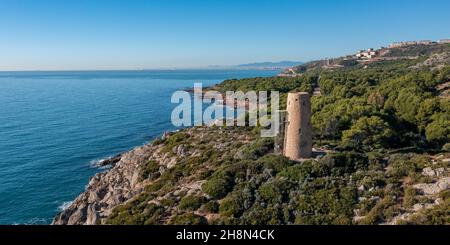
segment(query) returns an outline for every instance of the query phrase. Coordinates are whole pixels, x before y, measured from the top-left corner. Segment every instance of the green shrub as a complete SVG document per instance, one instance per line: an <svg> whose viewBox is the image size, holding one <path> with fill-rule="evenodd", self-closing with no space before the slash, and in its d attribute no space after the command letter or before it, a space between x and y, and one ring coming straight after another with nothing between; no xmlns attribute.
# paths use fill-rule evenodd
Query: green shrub
<svg viewBox="0 0 450 245"><path fill-rule="evenodd" d="M168 197L170 198L166 198L160 201L160 204L165 207L171 207L175 205L176 204L176 200L172 197Z"/></svg>
<svg viewBox="0 0 450 245"><path fill-rule="evenodd" d="M418 213L412 216L408 221L404 222L404 223L408 224L417 225L450 225L450 199L447 199L442 203L433 207L434 208L428 209L424 209L422 210Z"/></svg>
<svg viewBox="0 0 450 245"><path fill-rule="evenodd" d="M205 183L202 186L202 190L212 198L216 199L220 199L226 196L228 192L232 190L233 186L233 177L228 173L227 173L222 172L214 176Z"/></svg>
<svg viewBox="0 0 450 245"><path fill-rule="evenodd" d="M425 157L417 155L403 155L397 154L399 155L394 155L390 157L387 174L389 177L397 181L404 177L411 175L414 173L419 172L425 167L429 160Z"/></svg>
<svg viewBox="0 0 450 245"><path fill-rule="evenodd" d="M439 197L443 199L444 200L450 200L450 189L446 189L448 190L445 190L439 193Z"/></svg>
<svg viewBox="0 0 450 245"><path fill-rule="evenodd" d="M175 182L179 180L187 174L187 170L185 164L176 164L175 167L168 169L165 170L161 177L161 179L167 182Z"/></svg>
<svg viewBox="0 0 450 245"><path fill-rule="evenodd" d="M184 213L186 214L177 215L172 218L169 222L170 225L205 225L207 224L207 220L203 217L192 213Z"/></svg>
<svg viewBox="0 0 450 245"><path fill-rule="evenodd" d="M393 132L388 124L384 120L377 116L373 116L371 117L363 117L358 120L350 129L343 132L342 140L344 145L347 145L355 149L364 149L371 150L379 148L388 148L389 139L393 136Z"/></svg>
<svg viewBox="0 0 450 245"><path fill-rule="evenodd" d="M287 200L289 191L291 185L288 180L282 179L277 179L270 182L265 183L259 187L258 192L262 199L263 199L267 202L275 204L284 202Z"/></svg>
<svg viewBox="0 0 450 245"><path fill-rule="evenodd" d="M156 192L160 190L165 185L164 181L159 181L155 182L146 186L144 189L145 191L150 192Z"/></svg>
<svg viewBox="0 0 450 245"><path fill-rule="evenodd" d="M240 162L229 165L225 167L219 172L221 175L228 176L235 180L238 179L246 179L247 175L247 171L249 168L252 169L252 165L259 165L259 164L249 160L245 160Z"/></svg>
<svg viewBox="0 0 450 245"><path fill-rule="evenodd" d="M324 179L322 180L315 180L309 185L303 186L301 190L300 190L302 194L297 197L296 202L297 205L295 209L296 216L295 221L296 224L323 225L328 224L351 224L356 203L356 197L357 197L355 188L351 186L347 186L345 182L334 179Z"/></svg>
<svg viewBox="0 0 450 245"><path fill-rule="evenodd" d="M394 205L387 207L383 212L384 218L387 222L388 221L392 219L396 216L400 214L400 205Z"/></svg>
<svg viewBox="0 0 450 245"><path fill-rule="evenodd" d="M255 141L251 144L247 146L242 147L240 150L240 156L237 158L244 159L250 159L255 160L262 156L263 156L273 150L274 144L273 146L274 143L272 138L260 138Z"/></svg>
<svg viewBox="0 0 450 245"><path fill-rule="evenodd" d="M192 196L187 196L182 198L179 204L179 209L184 210L194 211L201 207L201 206L205 201L206 200L204 197L200 196L194 196L190 195Z"/></svg>
<svg viewBox="0 0 450 245"><path fill-rule="evenodd" d="M376 200L366 199L359 203L359 215L363 216L368 214L376 204Z"/></svg>
<svg viewBox="0 0 450 245"><path fill-rule="evenodd" d="M182 132L178 132L170 136L165 140L165 144L163 150L162 148L162 152L166 153L168 152L172 152L173 148L180 145L184 142L190 138L190 135L185 132L181 131Z"/></svg>
<svg viewBox="0 0 450 245"><path fill-rule="evenodd" d="M111 214L108 218L107 223L115 225L155 225L160 224L163 216L164 210L163 208L153 203L149 204L147 203L150 198L145 196L146 195L142 195L127 204L115 207Z"/></svg>
<svg viewBox="0 0 450 245"><path fill-rule="evenodd" d="M444 144L444 146L442 148L443 151L446 152L450 152L450 143L448 143Z"/></svg>
<svg viewBox="0 0 450 245"><path fill-rule="evenodd" d="M320 164L324 165L330 169L332 173L331 174L336 176L340 176L346 173L352 173L358 170L363 170L367 169L368 165L368 158L364 154L353 152L343 152L339 153L335 153L327 156L320 160Z"/></svg>
<svg viewBox="0 0 450 245"><path fill-rule="evenodd" d="M308 170L300 164L298 165L291 166L286 168L276 176L288 178L289 180L297 182L303 182L306 178L310 177L311 173L305 170Z"/></svg>
<svg viewBox="0 0 450 245"><path fill-rule="evenodd" d="M371 210L360 222L362 224L367 225L371 225L381 223L386 221L390 217L386 217L385 212L388 208L394 205L395 205L395 203L392 196L386 196L374 206ZM388 214L390 214L389 211Z"/></svg>
<svg viewBox="0 0 450 245"><path fill-rule="evenodd" d="M160 169L159 163L153 160L152 160L150 161L149 161L141 167L140 179L141 181L147 179L153 180L160 177L159 167Z"/></svg>
<svg viewBox="0 0 450 245"><path fill-rule="evenodd" d="M238 217L242 214L243 210L243 208L242 204L240 200L231 195L230 195L223 199L220 205L219 212L222 216L229 217Z"/></svg>
<svg viewBox="0 0 450 245"><path fill-rule="evenodd" d="M237 218L241 216L244 211L248 209L252 206L255 199L254 194L253 196L255 190L255 186L249 183L241 183L234 188L233 192L229 193L222 201L219 208L219 213L223 216L231 218L233 217Z"/></svg>
<svg viewBox="0 0 450 245"><path fill-rule="evenodd" d="M259 164L260 163L266 168L274 170L277 173L281 171L286 168L295 164L295 162L291 161L287 158L281 155L277 155L271 154L270 155L266 155L258 159Z"/></svg>
<svg viewBox="0 0 450 245"><path fill-rule="evenodd" d="M219 211L219 207L220 205L215 201L210 201L208 202L202 206L202 210L209 213L217 213Z"/></svg>
<svg viewBox="0 0 450 245"><path fill-rule="evenodd" d="M428 141L432 142L441 143L447 143L450 137L450 116L447 111L447 113L437 113L432 116L433 122L427 125L426 130L425 128L426 133L426 137Z"/></svg>
<svg viewBox="0 0 450 245"><path fill-rule="evenodd" d="M244 213L241 218L241 224L248 225L278 225L287 224L283 216L282 210L271 205L267 207L263 207L260 205L254 205L252 208Z"/></svg>
<svg viewBox="0 0 450 245"><path fill-rule="evenodd" d="M154 140L151 144L154 146L159 145L165 142L165 139L159 138L158 138Z"/></svg>

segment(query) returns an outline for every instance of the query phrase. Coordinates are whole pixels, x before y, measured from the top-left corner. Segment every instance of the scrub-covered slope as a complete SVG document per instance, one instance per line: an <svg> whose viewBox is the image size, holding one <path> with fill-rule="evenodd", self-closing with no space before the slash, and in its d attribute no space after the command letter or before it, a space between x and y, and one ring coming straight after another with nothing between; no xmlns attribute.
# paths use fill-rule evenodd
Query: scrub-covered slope
<svg viewBox="0 0 450 245"><path fill-rule="evenodd" d="M450 101L447 95L450 79L449 44L391 50L385 57L398 57L348 66L325 67L310 64L298 69L295 77L257 78L225 81L214 88L222 92L229 90L276 90L281 92L281 105L285 104L286 94L291 91L315 92L312 101L312 120L314 132L314 147L327 153L302 162L294 162L273 153L273 139L259 137L259 129L247 127L199 127L185 129L122 155L113 168L92 178L86 190L65 210L55 218L54 224L385 224L450 224Z"/></svg>

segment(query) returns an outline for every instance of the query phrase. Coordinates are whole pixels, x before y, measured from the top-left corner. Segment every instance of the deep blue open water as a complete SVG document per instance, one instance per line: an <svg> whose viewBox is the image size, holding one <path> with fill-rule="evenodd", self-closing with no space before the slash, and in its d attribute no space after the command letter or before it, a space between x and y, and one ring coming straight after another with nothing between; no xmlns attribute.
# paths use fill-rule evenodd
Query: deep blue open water
<svg viewBox="0 0 450 245"><path fill-rule="evenodd" d="M231 70L179 70L177 71L109 71L87 72L0 72L0 224L49 224L62 207L83 191L90 177L102 170L92 166L95 161L129 150L152 140L166 131L175 129L170 122L171 110L177 105L169 103L172 93L177 90L192 87L195 82L201 82L206 86L220 82L225 79L275 75L277 71Z"/></svg>

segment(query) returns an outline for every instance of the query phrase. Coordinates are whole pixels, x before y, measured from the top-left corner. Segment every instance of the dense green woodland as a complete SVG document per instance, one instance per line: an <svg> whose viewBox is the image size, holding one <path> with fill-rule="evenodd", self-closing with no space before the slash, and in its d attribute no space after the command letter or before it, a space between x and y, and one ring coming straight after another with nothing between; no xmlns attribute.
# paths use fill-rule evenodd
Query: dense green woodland
<svg viewBox="0 0 450 245"><path fill-rule="evenodd" d="M322 94L312 98L314 145L330 151L326 156L301 163L294 162L273 153L273 139L259 138L258 128L191 128L153 143L175 157L173 149L188 148L187 156L179 158L176 167L161 172L157 162L150 162L142 167L141 178L150 182L142 193L131 201L114 209L108 223L117 224L378 224L395 221L395 217L408 214L407 218L396 220L395 224L450 224L450 193L448 189L434 195L425 195L412 187L416 184L437 182L438 178L423 175L422 170L427 167L434 169L442 168L448 170L450 164L436 158L439 154L450 158L450 100L437 90L438 85L450 82L450 66L433 66L413 68L417 63L425 61L427 57L420 57L416 60L387 61L371 64L365 68L358 65L335 70L307 69L302 76L290 78L281 77L228 80L214 87L221 91L275 90L281 92L284 106L287 93L293 91L306 91L311 93L318 86ZM182 184L202 181L201 193L175 192ZM427 209L413 210L416 205L435 205ZM448 50L448 45L438 50Z"/></svg>
<svg viewBox="0 0 450 245"><path fill-rule="evenodd" d="M314 71L295 78L278 77L235 80L228 80L216 87L221 92L239 90L243 91L256 90L278 91L282 93L281 106L285 107L286 93L291 91L304 91L312 93L314 87L319 86L321 90L322 96L314 97L312 104L313 116L312 121L316 140L342 140L339 146L359 150L390 149L412 146L427 149L440 149L447 143L450 136L450 100L446 98L439 98L436 86L450 80L450 66L431 71L430 69L417 70L407 69L415 63L411 61L396 61L379 63L367 69L357 68L334 71Z"/></svg>

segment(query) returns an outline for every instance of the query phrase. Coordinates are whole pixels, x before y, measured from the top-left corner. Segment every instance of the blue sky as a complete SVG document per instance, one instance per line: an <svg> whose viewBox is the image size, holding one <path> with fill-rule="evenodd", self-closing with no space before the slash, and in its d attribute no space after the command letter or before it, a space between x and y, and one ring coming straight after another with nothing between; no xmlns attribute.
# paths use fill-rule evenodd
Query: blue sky
<svg viewBox="0 0 450 245"><path fill-rule="evenodd" d="M393 41L450 38L450 1L444 0L313 0L262 0L258 1L244 0L145 0L121 0L1 0L0 5L0 70L69 70L92 69L140 69L144 68L199 67L210 65L224 65L266 61L294 60L303 61L352 53L359 49L386 45Z"/></svg>

